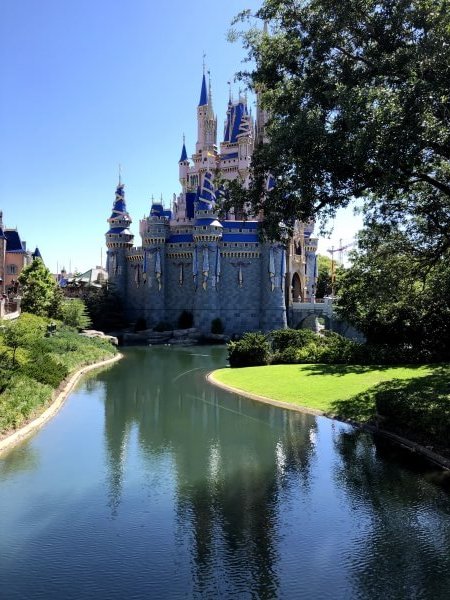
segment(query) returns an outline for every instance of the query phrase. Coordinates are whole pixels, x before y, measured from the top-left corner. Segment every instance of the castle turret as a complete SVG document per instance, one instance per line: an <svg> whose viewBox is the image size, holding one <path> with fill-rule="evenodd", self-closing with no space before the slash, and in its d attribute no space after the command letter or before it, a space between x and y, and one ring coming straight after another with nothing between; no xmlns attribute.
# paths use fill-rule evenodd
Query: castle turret
<svg viewBox="0 0 450 600"><path fill-rule="evenodd" d="M126 256L127 252L133 245L133 236L128 228L132 222L126 208L124 192L124 186L119 179L119 183L116 189L115 197L111 217L107 220L110 225L110 229L106 232L107 260L108 280L116 286L118 293L124 297L126 292L127 268Z"/></svg>
<svg viewBox="0 0 450 600"><path fill-rule="evenodd" d="M151 307L151 311L147 311L146 316L146 321L149 326L153 326L166 320L166 283L166 254L165 250L166 242L170 234L170 227L171 211L164 208L162 198L160 202L152 201L149 217L141 223L141 231L143 250L143 277L145 282L149 289L148 295Z"/></svg>
<svg viewBox="0 0 450 600"><path fill-rule="evenodd" d="M212 102L211 83L209 80L209 94L207 91L205 74L203 73L199 105L197 109L198 133L198 138L196 146L196 154L202 154L206 155L215 153L217 140L217 120L214 114Z"/></svg>
<svg viewBox="0 0 450 600"><path fill-rule="evenodd" d="M212 173L208 171L204 174L202 185L199 191L195 212L195 220L193 231L194 248L193 253L193 273L195 285L194 318L195 325L203 331L210 332L211 321L220 316L220 298L218 293L221 270L221 255L219 243L223 234L223 227L218 218L217 208L215 202L215 194Z"/></svg>
<svg viewBox="0 0 450 600"><path fill-rule="evenodd" d="M185 193L187 189L188 174L189 168L189 162L186 149L184 135L183 137L183 143L182 150L179 162L179 180L182 187L182 193Z"/></svg>

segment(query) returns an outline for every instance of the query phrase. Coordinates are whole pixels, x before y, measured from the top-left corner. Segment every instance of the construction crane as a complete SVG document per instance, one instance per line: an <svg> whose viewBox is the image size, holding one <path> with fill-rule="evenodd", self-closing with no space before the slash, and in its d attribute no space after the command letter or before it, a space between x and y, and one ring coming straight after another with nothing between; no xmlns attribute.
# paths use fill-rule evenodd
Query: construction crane
<svg viewBox="0 0 450 600"><path fill-rule="evenodd" d="M333 247L332 245L331 249L327 249L327 252L331 254L331 289L333 298L335 294L336 270L336 263L334 255L337 251L339 254L339 264L342 265L344 258L344 251L353 246L357 242L353 241L345 245L342 245L342 239L340 239L338 248Z"/></svg>

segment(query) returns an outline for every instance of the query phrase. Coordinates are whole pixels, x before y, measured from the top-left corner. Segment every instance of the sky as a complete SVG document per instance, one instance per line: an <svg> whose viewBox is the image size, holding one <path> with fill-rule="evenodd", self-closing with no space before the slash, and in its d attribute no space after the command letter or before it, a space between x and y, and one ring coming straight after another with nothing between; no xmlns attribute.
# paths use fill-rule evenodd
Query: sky
<svg viewBox="0 0 450 600"><path fill-rule="evenodd" d="M139 219L148 214L152 195L170 207L173 193L179 193L178 164L184 133L189 156L194 151L196 139L196 112L200 91L203 55L211 75L214 109L218 116L218 133L222 132L228 96L228 81L234 81L234 74L244 67L245 52L239 43L230 44L226 39L232 18L244 8L257 9L260 0L193 1L113 0L2 0L0 27L0 207L5 227L17 227L28 248L39 247L45 263L53 273L62 268L84 271L105 261L106 251L104 237L114 198L120 163L125 189L127 208L133 220L132 231L139 246ZM320 240L319 251L349 242L361 223L347 209L337 216L331 240ZM231 84L236 95L241 84L235 82Z"/></svg>

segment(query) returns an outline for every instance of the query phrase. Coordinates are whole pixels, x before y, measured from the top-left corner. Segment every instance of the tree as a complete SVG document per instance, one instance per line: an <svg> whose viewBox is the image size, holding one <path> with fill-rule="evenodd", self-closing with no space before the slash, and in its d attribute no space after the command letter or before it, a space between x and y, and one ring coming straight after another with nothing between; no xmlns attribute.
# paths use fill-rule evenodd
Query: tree
<svg viewBox="0 0 450 600"><path fill-rule="evenodd" d="M262 104L270 116L267 131L270 143L258 147L254 153L251 201L256 214L263 207L269 233L273 238L281 220L292 227L294 220L320 216L325 219L356 197L362 197L386 219L407 225L410 215L420 213L434 237L434 247L427 247L435 259L449 248L450 200L450 2L446 0L266 0L256 15L267 23L269 33L253 28L240 34L249 55L256 65L254 69L240 74L260 96ZM268 172L275 176L276 186L269 194L263 194Z"/></svg>
<svg viewBox="0 0 450 600"><path fill-rule="evenodd" d="M332 290L332 261L328 256L318 255L318 275L316 291L316 298L323 298L331 294Z"/></svg>
<svg viewBox="0 0 450 600"><path fill-rule="evenodd" d="M79 329L87 329L91 324L91 320L87 312L85 303L80 299L67 299L62 302L59 308L58 317L60 319L67 325Z"/></svg>
<svg viewBox="0 0 450 600"><path fill-rule="evenodd" d="M51 273L45 266L41 259L35 258L31 264L23 269L18 279L22 287L22 310L40 316L48 316L49 311L54 301L57 285Z"/></svg>
<svg viewBox="0 0 450 600"><path fill-rule="evenodd" d="M359 250L352 253L353 262L350 268L342 271L339 276L337 313L365 334L369 343L408 347L427 360L448 361L450 356L450 252L445 253L441 258L425 266L415 253L407 233L394 226L388 227L383 223L373 223L359 234Z"/></svg>

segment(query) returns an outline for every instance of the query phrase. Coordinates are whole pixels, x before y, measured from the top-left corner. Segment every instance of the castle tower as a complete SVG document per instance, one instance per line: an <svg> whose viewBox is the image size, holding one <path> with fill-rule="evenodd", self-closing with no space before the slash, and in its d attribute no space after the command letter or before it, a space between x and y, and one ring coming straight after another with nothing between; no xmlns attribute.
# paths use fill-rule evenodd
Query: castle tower
<svg viewBox="0 0 450 600"><path fill-rule="evenodd" d="M211 81L209 81L209 92L208 94L206 83L205 73L203 73L200 97L199 104L197 108L197 115L198 133L196 147L196 154L194 157L194 161L208 168L212 167L215 161L211 161L217 153L217 120L214 114L212 102Z"/></svg>
<svg viewBox="0 0 450 600"><path fill-rule="evenodd" d="M119 183L116 189L114 202L111 216L107 221L111 228L106 232L107 260L108 281L116 287L118 293L125 299L127 288L127 265L126 256L128 251L133 245L133 236L128 228L132 222L126 208L124 192L124 187L119 177Z"/></svg>
<svg viewBox="0 0 450 600"><path fill-rule="evenodd" d="M166 284L167 280L166 271L167 266L165 246L170 233L169 223L171 215L169 210L165 210L161 198L161 202L152 201L149 217L141 225L142 246L143 252L143 276L148 290L147 294L148 306L145 317L148 326L153 326L166 320Z"/></svg>
<svg viewBox="0 0 450 600"><path fill-rule="evenodd" d="M219 293L221 266L221 256L219 244L222 238L223 226L219 221L215 203L215 194L212 173L208 171L204 174L203 181L196 206L193 233L194 248L193 253L193 273L195 285L194 312L194 325L204 331L209 333L212 320L220 316L220 300Z"/></svg>

